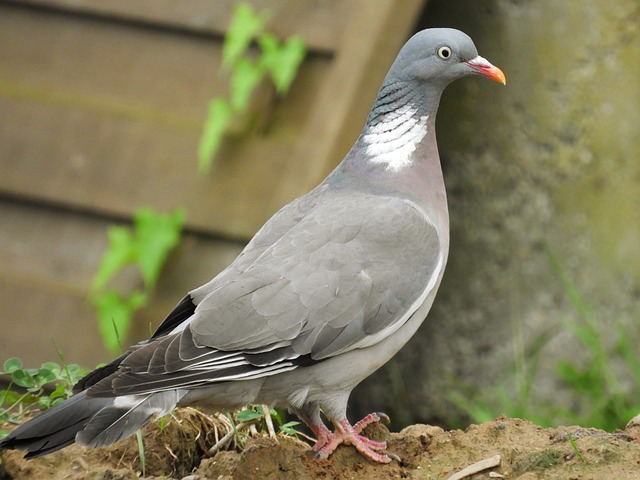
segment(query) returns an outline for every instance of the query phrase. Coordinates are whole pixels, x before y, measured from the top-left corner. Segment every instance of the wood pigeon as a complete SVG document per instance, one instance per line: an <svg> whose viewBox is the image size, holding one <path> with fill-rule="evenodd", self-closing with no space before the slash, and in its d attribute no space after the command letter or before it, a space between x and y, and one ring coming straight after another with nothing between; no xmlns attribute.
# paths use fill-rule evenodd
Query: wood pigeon
<svg viewBox="0 0 640 480"><path fill-rule="evenodd" d="M364 427L386 417L375 412L352 425L345 415L351 389L387 362L411 338L426 317L443 275L449 248L449 224L446 194L436 141L435 120L441 94L450 81L476 73L505 84L504 73L479 55L470 37L454 29L439 28L419 31L403 46L385 78L361 135L336 169L313 190L282 208L264 225L232 264L209 282L186 295L152 335L109 364L90 373L75 386L75 395L17 428L0 442L1 449L26 449L28 459L48 454L75 442L92 447L106 446L133 434L152 417L166 415L176 407L196 403L223 411L249 404L263 404L286 407L306 423L318 438L312 450L317 458L326 458L341 444L352 445L366 457L383 464L397 457L384 452L387 443L370 440L361 434ZM332 432L323 421L321 414L335 427Z"/></svg>

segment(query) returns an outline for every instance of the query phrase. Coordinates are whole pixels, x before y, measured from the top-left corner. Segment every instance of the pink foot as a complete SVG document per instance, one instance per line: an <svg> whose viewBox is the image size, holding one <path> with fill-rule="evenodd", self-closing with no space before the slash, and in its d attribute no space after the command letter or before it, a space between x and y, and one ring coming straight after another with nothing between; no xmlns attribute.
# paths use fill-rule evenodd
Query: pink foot
<svg viewBox="0 0 640 480"><path fill-rule="evenodd" d="M321 450L326 444L330 442L333 435L331 431L323 424L318 425L312 424L310 426L317 439L315 443L312 448L312 451L317 452Z"/></svg>
<svg viewBox="0 0 640 480"><path fill-rule="evenodd" d="M316 458L328 458L336 449L340 444L353 445L362 455L376 462L383 463L389 463L394 459L399 460L398 456L391 454L384 454L377 452L386 449L388 443L375 441L361 435L360 434L365 427L382 419L386 422L390 421L385 414L372 413L368 415L353 426L345 419L337 422L333 422L335 426L335 432L331 433L325 425L318 425L313 428L318 440L312 449L316 454Z"/></svg>

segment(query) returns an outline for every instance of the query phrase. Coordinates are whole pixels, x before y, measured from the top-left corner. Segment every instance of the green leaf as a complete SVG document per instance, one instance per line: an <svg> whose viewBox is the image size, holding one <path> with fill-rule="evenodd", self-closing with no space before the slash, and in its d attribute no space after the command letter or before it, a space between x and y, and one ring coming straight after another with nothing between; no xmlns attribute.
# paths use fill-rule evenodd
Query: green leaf
<svg viewBox="0 0 640 480"><path fill-rule="evenodd" d="M232 109L236 112L244 111L247 107L252 93L263 78L265 70L264 66L249 59L244 58L239 60L235 66L231 80L230 86L231 104Z"/></svg>
<svg viewBox="0 0 640 480"><path fill-rule="evenodd" d="M295 436L299 433L293 428L301 424L300 423L300 422L295 421L291 421L280 425L280 431L281 431L286 434L291 436Z"/></svg>
<svg viewBox="0 0 640 480"><path fill-rule="evenodd" d="M137 262L147 290L153 288L159 277L162 268L170 251L179 244L185 216L184 211L175 211L166 215L159 214L148 208L139 208L134 216L136 251Z"/></svg>
<svg viewBox="0 0 640 480"><path fill-rule="evenodd" d="M235 415L236 421L241 422L249 422L257 420L263 418L263 413L251 409L247 409L239 412Z"/></svg>
<svg viewBox="0 0 640 480"><path fill-rule="evenodd" d="M40 370L44 369L49 371L53 374L55 378L59 377L61 372L61 366L54 362L46 362L41 365Z"/></svg>
<svg viewBox="0 0 640 480"><path fill-rule="evenodd" d="M142 433L140 429L136 430L136 437L139 456L139 460L142 473L142 477L146 477L146 458L143 440Z"/></svg>
<svg viewBox="0 0 640 480"><path fill-rule="evenodd" d="M17 369L12 374L12 381L17 385L21 387L27 388L31 388L35 386L34 378L29 374L27 370L23 369Z"/></svg>
<svg viewBox="0 0 640 480"><path fill-rule="evenodd" d="M167 415L165 415L157 419L157 425L161 433L164 433L168 423L170 417Z"/></svg>
<svg viewBox="0 0 640 480"><path fill-rule="evenodd" d="M283 412L272 408L269 411L271 417L280 427L284 422Z"/></svg>
<svg viewBox="0 0 640 480"><path fill-rule="evenodd" d="M49 408L51 408L61 403L67 398L69 398L70 395L69 395L65 397L53 398L51 400Z"/></svg>
<svg viewBox="0 0 640 480"><path fill-rule="evenodd" d="M229 28L226 34L223 49L223 64L226 66L234 66L240 57L245 53L251 42L262 30L268 19L268 14L263 12L259 13L255 13L252 7L244 2L236 6L234 12Z"/></svg>
<svg viewBox="0 0 640 480"><path fill-rule="evenodd" d="M17 370L22 368L22 362L19 358L13 357L11 357L4 362L3 369L5 374L10 374L16 371Z"/></svg>
<svg viewBox="0 0 640 480"><path fill-rule="evenodd" d="M103 255L98 271L95 276L93 282L93 290L98 291L104 288L110 279L125 266L135 261L136 251L136 246L131 232L127 227L121 226L113 226L108 229L108 239L109 241L107 249Z"/></svg>
<svg viewBox="0 0 640 480"><path fill-rule="evenodd" d="M57 383L57 384L54 390L49 396L51 399L64 398L67 396L67 387L66 383L61 381L62 382Z"/></svg>
<svg viewBox="0 0 640 480"><path fill-rule="evenodd" d="M162 268L171 249L179 243L184 216L184 212L176 211L166 215L159 214L148 208L140 208L134 215L134 230L121 226L111 227L108 232L109 244L94 280L91 300L97 310L99 328L105 344L110 351L115 352L119 351L119 335L126 336L135 310L141 307L146 301L146 294L155 286ZM137 264L145 286L145 292L135 292L128 297L104 290L111 279L123 268L132 263Z"/></svg>
<svg viewBox="0 0 640 480"><path fill-rule="evenodd" d="M279 53L281 47L279 41L276 36L270 33L264 33L256 40L259 46L262 53L261 58L263 59L276 57Z"/></svg>
<svg viewBox="0 0 640 480"><path fill-rule="evenodd" d="M45 395L38 397L38 405L41 410L46 410L52 407L52 399L49 397Z"/></svg>
<svg viewBox="0 0 640 480"><path fill-rule="evenodd" d="M146 302L146 295L142 292L135 292L129 297L124 297L116 292L110 291L102 294L95 299L95 305L98 311L98 322L103 342L106 348L113 353L117 353L121 351L120 339L127 336L132 319L134 310L141 307Z"/></svg>
<svg viewBox="0 0 640 480"><path fill-rule="evenodd" d="M56 380L56 375L51 371L45 368L40 368L33 378L36 386L41 387L46 384L55 380Z"/></svg>
<svg viewBox="0 0 640 480"><path fill-rule="evenodd" d="M76 384L79 380L89 373L90 370L83 368L76 364L69 364L64 367L63 373L62 371L61 376L65 380L67 384L71 387Z"/></svg>
<svg viewBox="0 0 640 480"><path fill-rule="evenodd" d="M0 400L3 400L3 404L4 403L11 405L15 403L19 400L22 395L19 393L15 391L11 390L0 390ZM1 408L0 411L2 411Z"/></svg>
<svg viewBox="0 0 640 480"><path fill-rule="evenodd" d="M208 115L203 128L198 151L198 166L200 173L208 173L215 157L232 116L232 111L231 106L223 99L219 98L215 98L209 102L208 109Z"/></svg>
<svg viewBox="0 0 640 480"><path fill-rule="evenodd" d="M269 73L279 94L284 95L289 89L295 78L301 63L306 55L307 51L305 43L301 37L297 36L292 36L280 44L274 35L266 34L260 37L258 41L263 53L261 61L265 66Z"/></svg>

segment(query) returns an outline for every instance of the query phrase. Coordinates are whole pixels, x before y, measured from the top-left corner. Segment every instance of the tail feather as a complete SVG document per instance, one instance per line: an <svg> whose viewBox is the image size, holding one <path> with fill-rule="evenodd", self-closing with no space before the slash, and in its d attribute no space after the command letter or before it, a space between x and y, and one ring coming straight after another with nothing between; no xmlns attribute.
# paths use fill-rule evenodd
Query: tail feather
<svg viewBox="0 0 640 480"><path fill-rule="evenodd" d="M161 416L171 412L176 406L180 400L187 392L186 390L171 390L145 395L135 395L118 397L114 400L112 405L100 410L91 420L84 429L77 434L76 441L80 444L91 447L98 447L107 446L132 435L154 415Z"/></svg>
<svg viewBox="0 0 640 480"><path fill-rule="evenodd" d="M113 401L113 399L103 398L87 398L85 392L82 392L47 410L38 416L20 426L0 441L0 449L16 449L27 450L26 458L34 458L51 453L67 446L74 442L77 432L81 431L97 413Z"/></svg>
<svg viewBox="0 0 640 480"><path fill-rule="evenodd" d="M57 451L75 442L92 447L108 446L133 434L154 415L164 415L172 411L187 392L186 390L172 390L145 395L110 398L102 397L87 397L85 390L77 394L20 426L0 441L0 449L14 449L27 450L26 458L34 458Z"/></svg>

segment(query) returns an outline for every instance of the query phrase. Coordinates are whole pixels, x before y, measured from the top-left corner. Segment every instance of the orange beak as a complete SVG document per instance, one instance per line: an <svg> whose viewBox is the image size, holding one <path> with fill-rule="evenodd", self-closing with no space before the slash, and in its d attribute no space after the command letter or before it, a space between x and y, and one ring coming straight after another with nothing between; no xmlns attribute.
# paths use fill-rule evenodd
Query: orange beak
<svg viewBox="0 0 640 480"><path fill-rule="evenodd" d="M506 85L506 78L503 72L497 67L493 65L481 56L478 56L473 59L465 63L475 71L475 72L479 74L487 77L504 85Z"/></svg>

